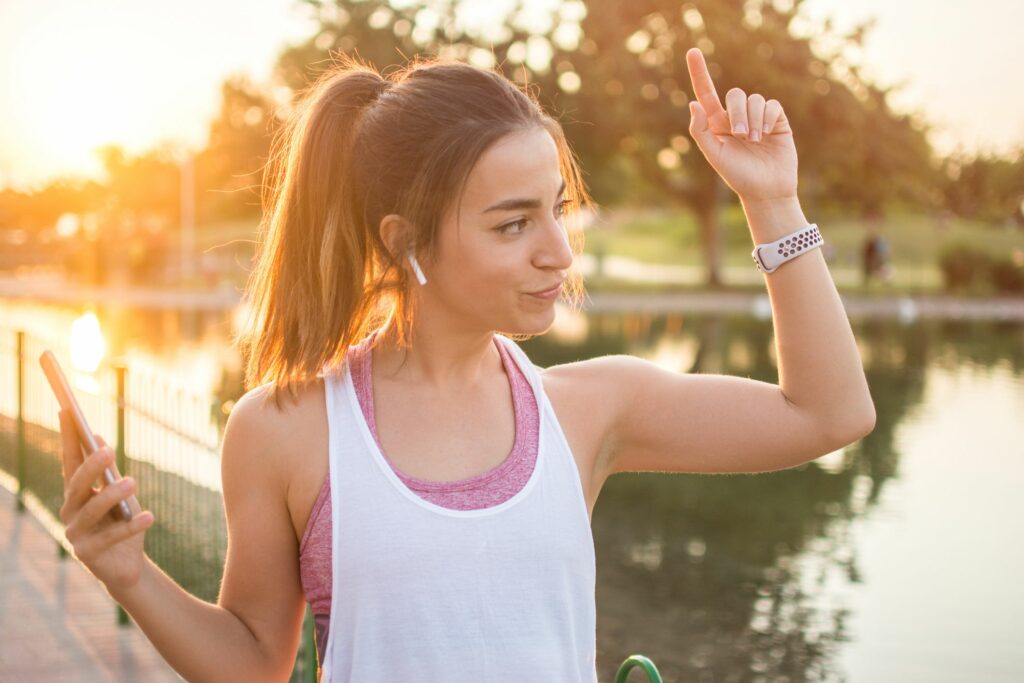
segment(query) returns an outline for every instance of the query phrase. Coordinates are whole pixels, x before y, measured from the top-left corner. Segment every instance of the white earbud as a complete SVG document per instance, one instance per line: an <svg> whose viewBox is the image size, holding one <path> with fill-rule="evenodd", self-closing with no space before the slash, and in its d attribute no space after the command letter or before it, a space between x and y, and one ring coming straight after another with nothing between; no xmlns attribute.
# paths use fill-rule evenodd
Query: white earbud
<svg viewBox="0 0 1024 683"><path fill-rule="evenodd" d="M413 253L411 247L408 252L408 258L416 274L418 282L422 285L426 285L427 280L420 266Z"/></svg>

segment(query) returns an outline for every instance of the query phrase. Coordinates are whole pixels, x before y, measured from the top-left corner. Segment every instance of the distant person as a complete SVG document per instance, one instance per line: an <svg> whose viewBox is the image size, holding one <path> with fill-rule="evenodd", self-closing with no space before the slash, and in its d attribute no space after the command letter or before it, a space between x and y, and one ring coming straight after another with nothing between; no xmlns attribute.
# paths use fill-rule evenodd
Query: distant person
<svg viewBox="0 0 1024 683"><path fill-rule="evenodd" d="M889 245L885 239L878 231L877 227L872 225L862 247L862 271L863 283L866 287L872 279L888 281L891 276Z"/></svg>
<svg viewBox="0 0 1024 683"><path fill-rule="evenodd" d="M877 266L876 272L881 282L888 284L892 278L892 263L889 243L884 235L879 234L876 239L876 245L875 250L876 254Z"/></svg>
<svg viewBox="0 0 1024 683"><path fill-rule="evenodd" d="M387 77L348 58L323 73L304 93L271 154L267 235L248 289L254 307L241 337L247 388L228 418L222 448L222 484L229 539L221 589L216 606L189 595L143 554L143 533L154 521L126 487L90 488L113 454L106 446L84 460L68 419L62 416L66 500L60 511L76 553L184 679L201 681L284 681L292 671L306 602L313 609L321 680L403 682L462 681L596 683L595 551L590 516L606 479L615 472L759 472L795 467L857 440L873 428L873 404L840 298L818 295L832 283L797 198L797 157L791 129L780 102L732 88L723 107L699 49L686 55L699 104L691 103L690 133L710 164L742 199L754 242L793 241L766 258L783 272L773 305L793 309L774 321L786 387L736 375L688 375L624 353L540 368L516 341L545 334L554 323L559 295L577 307L583 292L573 263L581 248L562 220L589 202L580 169L559 125L527 90L495 71L456 61L424 58ZM115 521L108 509L128 498L135 520Z"/></svg>

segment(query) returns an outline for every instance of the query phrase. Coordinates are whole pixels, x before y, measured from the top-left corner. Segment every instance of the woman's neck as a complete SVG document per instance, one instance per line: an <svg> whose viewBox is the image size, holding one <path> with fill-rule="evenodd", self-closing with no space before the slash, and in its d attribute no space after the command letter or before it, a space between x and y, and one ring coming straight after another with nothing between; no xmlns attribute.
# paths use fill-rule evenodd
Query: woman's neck
<svg viewBox="0 0 1024 683"><path fill-rule="evenodd" d="M462 335L444 334L419 326L411 333L409 347L400 347L390 322L376 333L371 345L374 374L392 380L427 385L438 394L457 393L491 378L495 372L504 372L500 354L496 346L493 332Z"/></svg>

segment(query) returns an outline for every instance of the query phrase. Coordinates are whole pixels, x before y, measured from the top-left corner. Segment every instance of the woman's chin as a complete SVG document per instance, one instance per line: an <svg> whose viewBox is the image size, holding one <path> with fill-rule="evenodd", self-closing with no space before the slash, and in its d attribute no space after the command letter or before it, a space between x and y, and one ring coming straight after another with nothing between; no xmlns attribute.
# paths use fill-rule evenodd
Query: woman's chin
<svg viewBox="0 0 1024 683"><path fill-rule="evenodd" d="M522 316L510 327L509 331L518 334L538 335L546 332L554 325L556 314L553 305L549 311L544 313L536 313L526 316Z"/></svg>

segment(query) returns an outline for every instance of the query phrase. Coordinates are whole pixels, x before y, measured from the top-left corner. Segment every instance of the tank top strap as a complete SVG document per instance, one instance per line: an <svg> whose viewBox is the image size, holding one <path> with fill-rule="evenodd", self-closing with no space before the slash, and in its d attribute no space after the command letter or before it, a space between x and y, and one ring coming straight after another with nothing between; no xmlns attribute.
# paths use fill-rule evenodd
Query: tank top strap
<svg viewBox="0 0 1024 683"><path fill-rule="evenodd" d="M543 389L542 380L539 372L540 368L534 364L526 354L516 342L510 338L497 332L495 337L512 356L520 370L528 381L535 394L544 394ZM542 407L538 405L539 410Z"/></svg>

